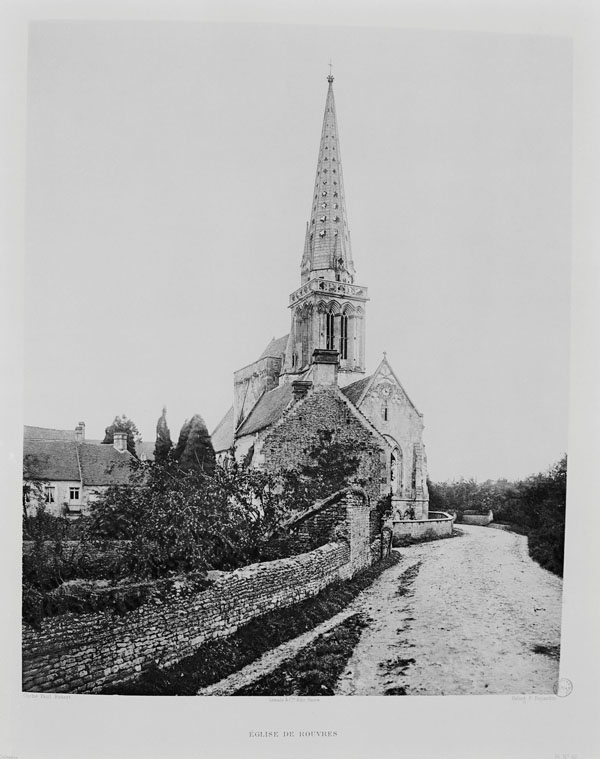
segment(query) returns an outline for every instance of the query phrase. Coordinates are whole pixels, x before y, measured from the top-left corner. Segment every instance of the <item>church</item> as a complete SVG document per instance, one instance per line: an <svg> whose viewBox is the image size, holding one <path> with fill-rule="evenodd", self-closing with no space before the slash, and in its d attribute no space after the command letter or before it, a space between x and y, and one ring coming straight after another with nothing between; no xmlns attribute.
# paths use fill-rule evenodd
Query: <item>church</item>
<svg viewBox="0 0 600 759"><path fill-rule="evenodd" d="M233 404L212 433L212 443L219 460L233 454L236 459L274 472L301 463L322 431L334 436L337 441L353 443L362 460L357 474L373 500L391 492L393 512L397 518L428 519L428 502L426 456L423 441L423 418L401 384L385 354L373 374L366 373L366 306L369 300L367 287L357 283L348 224L332 75L327 77L328 85L310 213L300 268L300 285L289 297L291 325L289 334L270 341L256 361L234 372Z"/></svg>

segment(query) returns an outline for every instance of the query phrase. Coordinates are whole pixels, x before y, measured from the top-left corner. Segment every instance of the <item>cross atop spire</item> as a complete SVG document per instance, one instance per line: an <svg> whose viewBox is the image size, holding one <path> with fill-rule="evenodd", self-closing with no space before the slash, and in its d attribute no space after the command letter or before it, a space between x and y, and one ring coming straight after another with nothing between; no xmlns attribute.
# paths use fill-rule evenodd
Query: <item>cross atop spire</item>
<svg viewBox="0 0 600 759"><path fill-rule="evenodd" d="M333 75L332 74L332 65L333 65L331 60L330 58L329 67L330 71L328 76L327 79L327 80L330 84L333 83L334 79Z"/></svg>
<svg viewBox="0 0 600 759"><path fill-rule="evenodd" d="M314 277L323 277L330 280L352 284L354 277L354 271L347 218L336 113L333 89L333 76L331 72L327 79L329 83L326 99L311 210L301 267L302 283Z"/></svg>

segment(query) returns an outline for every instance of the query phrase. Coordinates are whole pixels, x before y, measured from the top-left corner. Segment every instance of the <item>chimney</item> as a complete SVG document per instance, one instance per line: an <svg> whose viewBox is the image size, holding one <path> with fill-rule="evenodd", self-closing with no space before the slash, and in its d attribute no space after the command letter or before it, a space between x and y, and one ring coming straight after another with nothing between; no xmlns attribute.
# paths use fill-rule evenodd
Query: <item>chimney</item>
<svg viewBox="0 0 600 759"><path fill-rule="evenodd" d="M293 396L294 400L298 400L304 397L312 386L312 382L308 381L296 380L291 383L292 385Z"/></svg>
<svg viewBox="0 0 600 759"><path fill-rule="evenodd" d="M118 452L122 453L127 450L127 437L128 437L126 432L114 432L114 447Z"/></svg>
<svg viewBox="0 0 600 759"><path fill-rule="evenodd" d="M75 437L77 443L81 443L85 442L85 422L82 421L78 423L75 429Z"/></svg>
<svg viewBox="0 0 600 759"><path fill-rule="evenodd" d="M339 354L337 350L315 349L313 353L313 357L312 362L314 367L313 372L313 379L314 385L337 385L337 376L339 361Z"/></svg>

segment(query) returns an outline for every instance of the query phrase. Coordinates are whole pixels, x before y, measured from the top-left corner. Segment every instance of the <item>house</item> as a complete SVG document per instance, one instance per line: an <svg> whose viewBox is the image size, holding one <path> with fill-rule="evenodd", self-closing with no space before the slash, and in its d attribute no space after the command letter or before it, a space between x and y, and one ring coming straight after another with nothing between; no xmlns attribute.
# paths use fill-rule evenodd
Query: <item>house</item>
<svg viewBox="0 0 600 759"><path fill-rule="evenodd" d="M418 518L428 518L427 464L423 436L423 418L403 387L385 354L374 373L366 374L366 308L369 290L356 282L347 213L332 76L328 76L328 86L310 214L300 266L300 285L289 297L291 328L288 335L272 339L255 362L234 372L233 403L210 437L219 460L231 455L250 464L274 471L306 461L308 447L321 430L328 429L338 440L361 442L361 478L368 481L367 489L372 496L391 493L395 515L410 514Z"/></svg>
<svg viewBox="0 0 600 759"><path fill-rule="evenodd" d="M87 512L90 505L108 486L126 484L130 481L132 463L134 458L127 449L127 433L115 433L113 444L103 444L98 441L85 441L85 424L80 422L74 431L25 426L23 472L25 505L29 513L35 513L39 497L44 499L49 512L57 516L77 517Z"/></svg>

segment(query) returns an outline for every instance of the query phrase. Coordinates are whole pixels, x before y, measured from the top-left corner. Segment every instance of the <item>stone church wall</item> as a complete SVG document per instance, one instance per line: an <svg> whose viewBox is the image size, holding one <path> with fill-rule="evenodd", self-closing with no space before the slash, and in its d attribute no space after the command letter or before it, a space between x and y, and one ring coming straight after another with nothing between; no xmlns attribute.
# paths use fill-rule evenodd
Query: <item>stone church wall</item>
<svg viewBox="0 0 600 759"><path fill-rule="evenodd" d="M280 422L267 431L262 442L261 455L263 466L273 473L308 463L310 450L319 441L319 431L334 430L336 442L349 444L361 458L356 477L360 481L373 503L381 496L382 484L386 479L385 458L382 445L377 441L375 433L370 432L349 409L348 403L341 399L335 387L318 387L310 391L303 401L293 406Z"/></svg>

